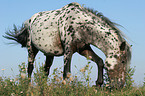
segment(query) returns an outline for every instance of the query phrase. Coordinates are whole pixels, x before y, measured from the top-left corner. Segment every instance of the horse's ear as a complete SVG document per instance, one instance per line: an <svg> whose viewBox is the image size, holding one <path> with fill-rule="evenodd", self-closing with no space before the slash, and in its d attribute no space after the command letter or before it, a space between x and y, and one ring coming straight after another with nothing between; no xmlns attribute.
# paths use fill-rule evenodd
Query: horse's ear
<svg viewBox="0 0 145 96"><path fill-rule="evenodd" d="M120 46L120 50L123 51L124 51L126 46L126 42L122 42Z"/></svg>

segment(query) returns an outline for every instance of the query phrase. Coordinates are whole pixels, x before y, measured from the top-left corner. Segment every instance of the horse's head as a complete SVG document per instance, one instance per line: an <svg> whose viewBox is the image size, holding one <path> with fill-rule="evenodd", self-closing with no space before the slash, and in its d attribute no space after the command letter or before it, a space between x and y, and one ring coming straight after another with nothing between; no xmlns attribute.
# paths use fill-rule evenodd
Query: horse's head
<svg viewBox="0 0 145 96"><path fill-rule="evenodd" d="M125 80L126 74L128 67L129 62L130 64L131 54L129 43L128 45L126 42L122 42L119 47L119 48L114 51L114 50L108 54L107 59L106 57L105 65L107 69L107 73L110 81L110 85L113 89L113 87L118 88L123 87L124 83L125 85Z"/></svg>

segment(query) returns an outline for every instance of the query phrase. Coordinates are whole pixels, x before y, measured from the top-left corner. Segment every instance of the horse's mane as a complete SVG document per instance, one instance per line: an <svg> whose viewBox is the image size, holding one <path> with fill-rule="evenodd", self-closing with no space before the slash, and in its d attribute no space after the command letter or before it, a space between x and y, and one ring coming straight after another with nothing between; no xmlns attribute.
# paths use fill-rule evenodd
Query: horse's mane
<svg viewBox="0 0 145 96"><path fill-rule="evenodd" d="M124 28L123 26L114 22L113 22L102 14L103 13L99 12L98 11L91 8L84 7L82 6L85 12L88 13L89 12L102 19L103 23L105 23L109 25L112 29L116 30L116 32L119 36L127 39L127 38L123 32L116 27L116 26L120 26ZM97 17L92 17L95 18Z"/></svg>

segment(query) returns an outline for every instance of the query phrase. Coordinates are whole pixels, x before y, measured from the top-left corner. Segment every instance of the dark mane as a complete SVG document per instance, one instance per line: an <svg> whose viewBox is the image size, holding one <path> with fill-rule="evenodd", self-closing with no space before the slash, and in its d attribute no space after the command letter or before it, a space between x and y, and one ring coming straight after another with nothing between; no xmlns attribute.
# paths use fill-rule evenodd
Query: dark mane
<svg viewBox="0 0 145 96"><path fill-rule="evenodd" d="M124 27L119 24L113 22L102 14L103 13L99 12L98 11L91 8L83 7L84 10L87 14L89 12L100 18L102 18L100 19L104 22L102 23L107 23L111 28L112 26L112 29L116 30L117 34L122 37L126 38L126 37L123 32L119 30L116 26L119 26ZM97 17L92 17L95 18Z"/></svg>

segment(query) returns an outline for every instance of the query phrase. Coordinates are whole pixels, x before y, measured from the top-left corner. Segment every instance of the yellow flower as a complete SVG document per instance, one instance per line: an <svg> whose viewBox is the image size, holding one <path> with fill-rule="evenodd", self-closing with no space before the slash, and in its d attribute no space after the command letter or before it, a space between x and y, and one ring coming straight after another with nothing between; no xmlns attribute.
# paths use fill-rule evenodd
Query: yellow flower
<svg viewBox="0 0 145 96"><path fill-rule="evenodd" d="M54 76L54 80L56 80L56 76Z"/></svg>
<svg viewBox="0 0 145 96"><path fill-rule="evenodd" d="M15 93L11 93L11 96L15 96Z"/></svg>
<svg viewBox="0 0 145 96"><path fill-rule="evenodd" d="M95 93L97 93L97 91L98 90L94 89Z"/></svg>
<svg viewBox="0 0 145 96"><path fill-rule="evenodd" d="M106 84L106 87L109 87L109 84Z"/></svg>
<svg viewBox="0 0 145 96"><path fill-rule="evenodd" d="M16 77L14 81L18 81L18 77L17 79Z"/></svg>
<svg viewBox="0 0 145 96"><path fill-rule="evenodd" d="M25 73L21 73L21 78L23 78L23 80L26 76L26 74Z"/></svg>
<svg viewBox="0 0 145 96"><path fill-rule="evenodd" d="M71 75L71 73L67 73L67 77L68 79Z"/></svg>
<svg viewBox="0 0 145 96"><path fill-rule="evenodd" d="M80 72L85 72L85 68L81 68L83 69L80 69Z"/></svg>
<svg viewBox="0 0 145 96"><path fill-rule="evenodd" d="M73 77L68 78L71 80L69 81L73 81Z"/></svg>
<svg viewBox="0 0 145 96"><path fill-rule="evenodd" d="M87 64L86 67L89 67L89 64Z"/></svg>
<svg viewBox="0 0 145 96"><path fill-rule="evenodd" d="M33 92L31 90L31 96L34 96Z"/></svg>
<svg viewBox="0 0 145 96"><path fill-rule="evenodd" d="M62 84L66 85L66 81L64 80L63 79Z"/></svg>
<svg viewBox="0 0 145 96"><path fill-rule="evenodd" d="M1 69L3 71L6 69Z"/></svg>
<svg viewBox="0 0 145 96"><path fill-rule="evenodd" d="M61 75L60 79L63 80L63 77Z"/></svg>
<svg viewBox="0 0 145 96"><path fill-rule="evenodd" d="M56 78L56 81L59 82L60 82L60 79Z"/></svg>

